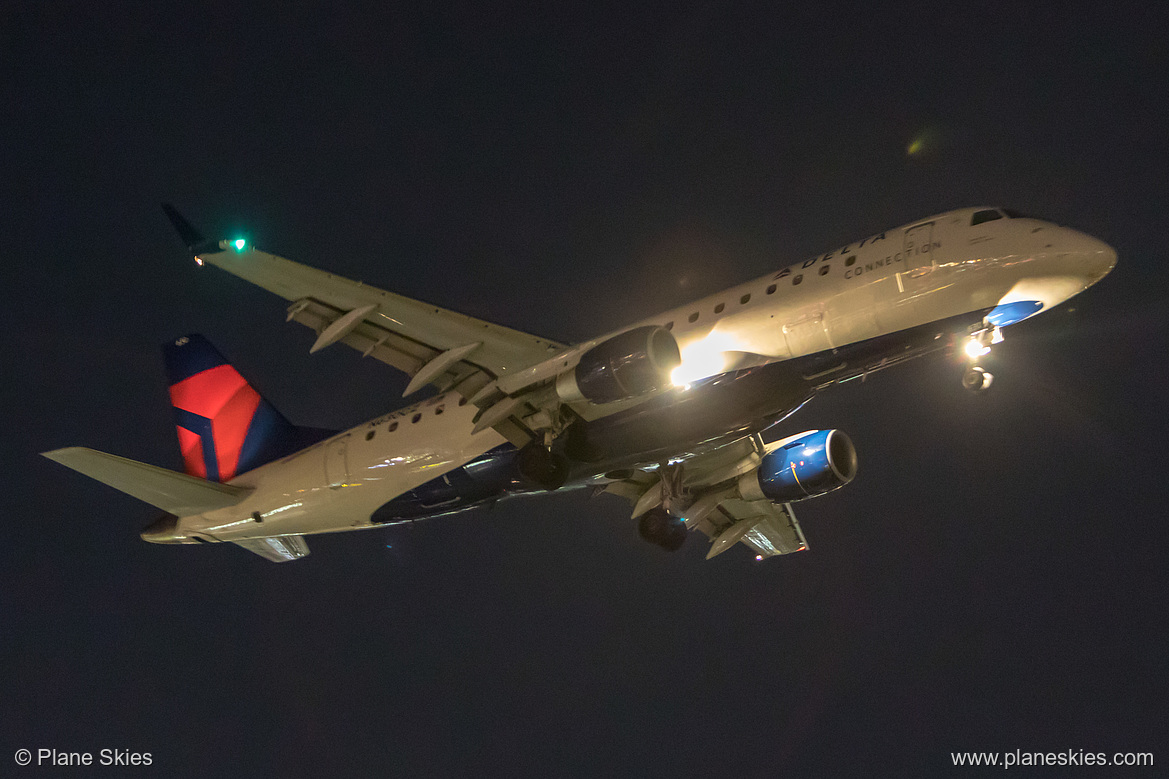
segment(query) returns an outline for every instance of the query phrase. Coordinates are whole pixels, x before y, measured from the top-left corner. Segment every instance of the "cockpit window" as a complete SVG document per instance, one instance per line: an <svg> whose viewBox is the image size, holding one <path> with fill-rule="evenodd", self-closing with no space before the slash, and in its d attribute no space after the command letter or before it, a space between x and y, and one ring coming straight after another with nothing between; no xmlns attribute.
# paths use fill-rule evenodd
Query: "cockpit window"
<svg viewBox="0 0 1169 779"><path fill-rule="evenodd" d="M1016 219L1022 218L1031 219L1036 219L1036 217L1011 209L1001 209L1009 218Z"/></svg>
<svg viewBox="0 0 1169 779"><path fill-rule="evenodd" d="M971 226L994 220L1001 219L1002 215L997 210L991 209L976 211L972 216L971 221Z"/></svg>

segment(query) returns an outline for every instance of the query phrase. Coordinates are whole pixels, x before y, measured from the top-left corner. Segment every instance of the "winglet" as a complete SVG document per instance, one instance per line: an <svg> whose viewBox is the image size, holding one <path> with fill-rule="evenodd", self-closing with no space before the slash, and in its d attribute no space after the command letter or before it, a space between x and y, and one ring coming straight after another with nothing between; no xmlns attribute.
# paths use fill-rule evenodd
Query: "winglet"
<svg viewBox="0 0 1169 779"><path fill-rule="evenodd" d="M204 241L203 236L169 203L162 203L162 209L172 224L187 248L191 249Z"/></svg>
<svg viewBox="0 0 1169 779"><path fill-rule="evenodd" d="M195 228L169 203L163 203L162 208L192 256L202 265L201 255L207 255L223 252L227 243L219 240L208 240ZM242 251L244 244L242 240L236 242L236 251Z"/></svg>

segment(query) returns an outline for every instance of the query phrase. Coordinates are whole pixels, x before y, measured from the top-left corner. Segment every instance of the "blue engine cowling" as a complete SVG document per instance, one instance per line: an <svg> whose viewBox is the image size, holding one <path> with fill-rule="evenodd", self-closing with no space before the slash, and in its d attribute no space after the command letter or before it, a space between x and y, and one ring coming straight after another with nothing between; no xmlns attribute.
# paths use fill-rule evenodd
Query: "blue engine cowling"
<svg viewBox="0 0 1169 779"><path fill-rule="evenodd" d="M819 430L804 433L794 437L779 448L764 456L758 470L740 477L739 492L743 498L749 500L767 499L779 503L793 502L821 495L836 489L851 481L855 476L857 468L856 450L848 436L839 430Z"/></svg>
<svg viewBox="0 0 1169 779"><path fill-rule="evenodd" d="M651 325L633 329L606 340L583 354L576 366L558 377L555 390L561 399L568 402L583 400L598 404L608 403L637 397L669 385L671 372L681 363L679 346L671 332L662 327Z"/></svg>

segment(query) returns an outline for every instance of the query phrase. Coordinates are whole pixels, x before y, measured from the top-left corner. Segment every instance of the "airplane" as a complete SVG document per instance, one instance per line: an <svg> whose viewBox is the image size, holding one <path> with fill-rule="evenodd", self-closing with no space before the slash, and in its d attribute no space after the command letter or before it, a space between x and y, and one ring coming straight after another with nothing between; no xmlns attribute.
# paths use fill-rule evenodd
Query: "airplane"
<svg viewBox="0 0 1169 779"><path fill-rule="evenodd" d="M163 205L195 263L217 267L289 300L286 317L317 332L310 354L340 343L409 375L404 397L433 387L430 397L341 432L296 427L271 406L203 336L184 335L163 348L185 474L78 446L44 452L45 456L167 512L141 532L142 539L157 544L232 543L277 563L307 556L306 535L393 526L559 489L588 489L625 498L644 540L677 551L694 529L710 537L709 559L741 542L760 560L809 548L791 504L837 490L857 474L858 453L843 430L812 430L767 441L778 427L821 391L930 353L965 351L962 385L974 392L987 391L993 379L980 363L1008 326L1049 310L1098 282L1116 266L1117 252L1095 237L1010 210L986 206L953 210L867 236L758 278L578 344L558 343L343 278L261 251L245 239L208 240L172 206Z"/></svg>

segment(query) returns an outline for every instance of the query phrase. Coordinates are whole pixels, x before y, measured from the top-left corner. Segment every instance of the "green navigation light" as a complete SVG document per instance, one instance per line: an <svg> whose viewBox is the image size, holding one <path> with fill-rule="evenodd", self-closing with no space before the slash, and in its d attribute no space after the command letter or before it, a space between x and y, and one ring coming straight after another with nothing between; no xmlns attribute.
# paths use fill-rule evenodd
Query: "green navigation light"
<svg viewBox="0 0 1169 779"><path fill-rule="evenodd" d="M246 240L242 238L238 238L233 243L237 252L241 251L245 248Z"/></svg>

